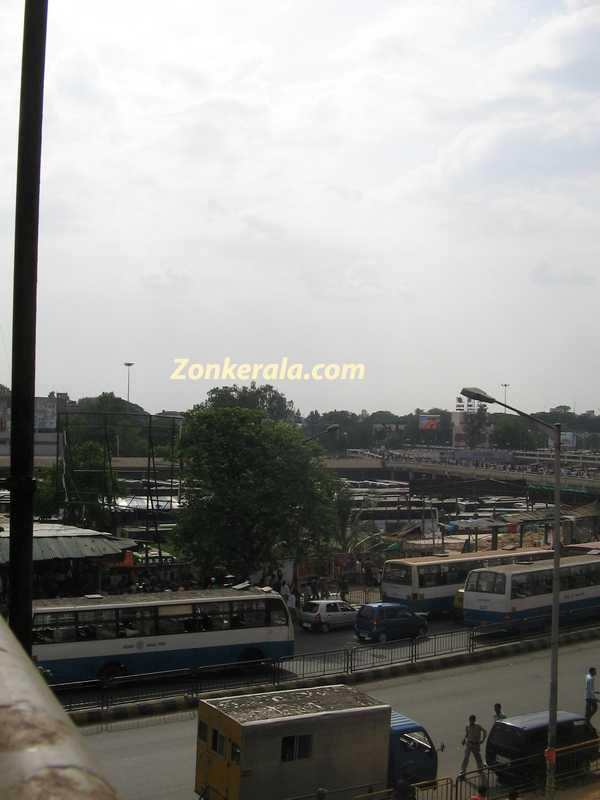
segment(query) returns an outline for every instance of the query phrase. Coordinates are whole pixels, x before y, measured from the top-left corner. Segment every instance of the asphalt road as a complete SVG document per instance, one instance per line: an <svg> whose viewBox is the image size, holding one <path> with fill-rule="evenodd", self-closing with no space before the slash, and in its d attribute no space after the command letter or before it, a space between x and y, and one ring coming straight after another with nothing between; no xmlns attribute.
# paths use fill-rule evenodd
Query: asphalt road
<svg viewBox="0 0 600 800"><path fill-rule="evenodd" d="M321 652L340 649L349 649L365 644L357 641L352 628L347 628L331 631L325 634L317 632L308 631L297 625L295 633L295 654ZM464 627L448 618L429 621L429 633L436 633Z"/></svg>
<svg viewBox="0 0 600 800"><path fill-rule="evenodd" d="M461 741L467 716L473 712L487 729L491 726L493 703L500 702L508 715L544 709L548 701L549 651L546 650L496 661L364 684L359 687L424 724L437 744L444 742L447 750L440 754L439 776L457 774L462 758ZM87 741L104 768L106 775L121 793L124 800L194 800L195 719L165 718L172 721L147 720L137 729L134 723L116 724L111 731L89 735ZM588 642L563 647L560 658L559 705L562 710L579 711L583 710L584 678L588 667L593 664L600 666L600 642ZM600 712L597 721L600 727Z"/></svg>

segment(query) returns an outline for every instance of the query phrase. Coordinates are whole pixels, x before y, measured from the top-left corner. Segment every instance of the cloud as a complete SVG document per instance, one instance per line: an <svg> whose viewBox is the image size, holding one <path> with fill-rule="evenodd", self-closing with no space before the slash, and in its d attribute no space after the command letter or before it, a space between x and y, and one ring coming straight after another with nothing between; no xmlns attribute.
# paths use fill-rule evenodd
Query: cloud
<svg viewBox="0 0 600 800"><path fill-rule="evenodd" d="M585 287L595 285L596 281L596 277L584 271L574 268L569 268L561 269L554 267L547 263L541 263L530 273L530 277L533 283L546 288L570 288Z"/></svg>

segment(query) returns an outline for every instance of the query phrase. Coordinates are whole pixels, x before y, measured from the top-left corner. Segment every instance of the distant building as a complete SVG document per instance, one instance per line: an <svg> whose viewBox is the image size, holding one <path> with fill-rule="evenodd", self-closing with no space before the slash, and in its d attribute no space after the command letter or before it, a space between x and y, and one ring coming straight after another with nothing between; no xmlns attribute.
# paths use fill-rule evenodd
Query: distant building
<svg viewBox="0 0 600 800"><path fill-rule="evenodd" d="M69 399L68 393L58 392L50 392L48 397L36 397L34 409L34 455L55 457L57 442L57 416L75 403ZM11 393L1 393L0 398L0 455L10 455L11 405Z"/></svg>

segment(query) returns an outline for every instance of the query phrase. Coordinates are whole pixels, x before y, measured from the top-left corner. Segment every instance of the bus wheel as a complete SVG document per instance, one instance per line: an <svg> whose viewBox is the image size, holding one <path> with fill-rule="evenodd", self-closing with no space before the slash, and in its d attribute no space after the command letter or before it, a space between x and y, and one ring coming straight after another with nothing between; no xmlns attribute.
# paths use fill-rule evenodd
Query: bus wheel
<svg viewBox="0 0 600 800"><path fill-rule="evenodd" d="M97 679L104 683L109 682L114 679L123 675L126 674L126 669L122 663L111 662L106 664L97 672Z"/></svg>

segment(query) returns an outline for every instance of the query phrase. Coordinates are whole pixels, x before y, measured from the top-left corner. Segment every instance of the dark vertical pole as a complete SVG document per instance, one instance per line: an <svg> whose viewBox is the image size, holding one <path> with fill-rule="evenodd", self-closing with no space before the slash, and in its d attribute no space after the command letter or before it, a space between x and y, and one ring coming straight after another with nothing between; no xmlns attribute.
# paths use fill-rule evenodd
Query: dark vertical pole
<svg viewBox="0 0 600 800"><path fill-rule="evenodd" d="M10 540L9 561L9 623L26 652L31 654L33 523L33 468L36 308L39 202L45 50L47 18L47 0L26 0L24 18L16 197L13 309L11 407Z"/></svg>

